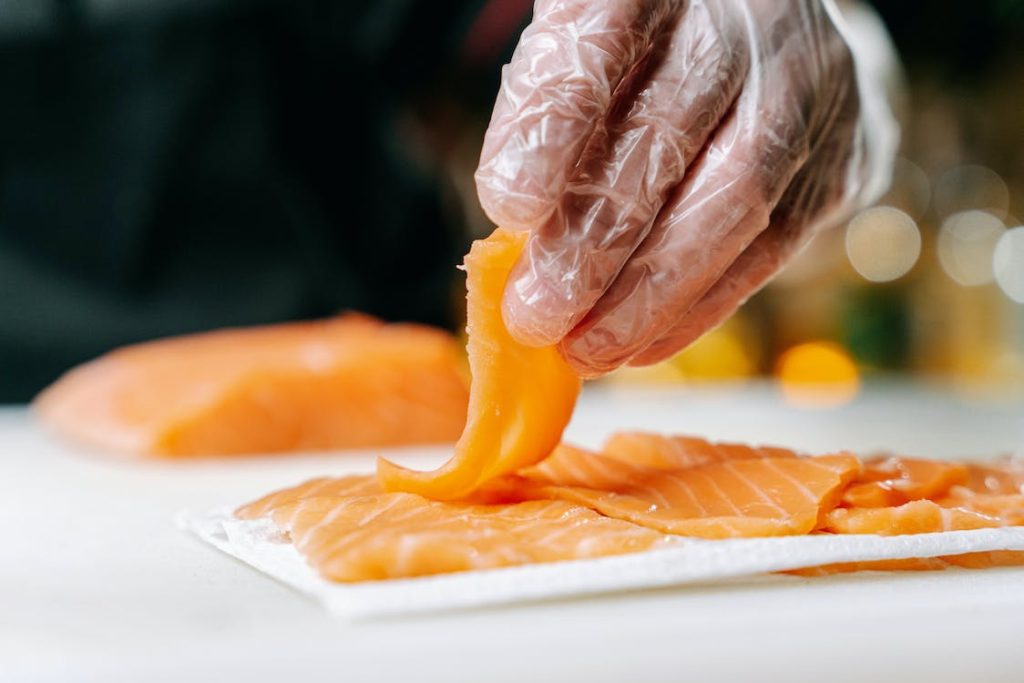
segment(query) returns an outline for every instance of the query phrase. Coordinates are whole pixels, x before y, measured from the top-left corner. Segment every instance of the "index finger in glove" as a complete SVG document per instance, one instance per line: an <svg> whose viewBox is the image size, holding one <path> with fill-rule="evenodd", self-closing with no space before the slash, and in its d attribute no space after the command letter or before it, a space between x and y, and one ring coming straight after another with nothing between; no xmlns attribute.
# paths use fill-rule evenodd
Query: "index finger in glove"
<svg viewBox="0 0 1024 683"><path fill-rule="evenodd" d="M537 3L535 19L524 31L509 65L503 70L502 83L485 138L476 178L479 197L486 214L496 223L510 229L528 229L537 225L552 211L597 124L602 120L617 87L649 44L659 25L678 8L680 2L661 0L618 0L612 1L550 0Z"/></svg>

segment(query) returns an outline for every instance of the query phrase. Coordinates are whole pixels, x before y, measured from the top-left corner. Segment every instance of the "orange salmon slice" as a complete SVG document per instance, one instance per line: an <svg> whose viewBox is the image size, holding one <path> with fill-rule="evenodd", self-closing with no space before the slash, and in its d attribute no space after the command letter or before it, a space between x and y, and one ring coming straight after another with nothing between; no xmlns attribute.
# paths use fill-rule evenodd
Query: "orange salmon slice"
<svg viewBox="0 0 1024 683"><path fill-rule="evenodd" d="M822 530L842 534L862 534L895 535L954 531L1005 526L1004 520L971 510L944 506L929 500L917 500L895 507L873 508L838 508L826 514Z"/></svg>
<svg viewBox="0 0 1024 683"><path fill-rule="evenodd" d="M372 447L454 442L465 423L468 395L460 351L452 335L420 325L386 324L363 315L350 314L330 320L218 331L156 341L122 348L71 371L36 398L34 409L41 419L58 433L103 450L143 456L177 457Z"/></svg>
<svg viewBox="0 0 1024 683"><path fill-rule="evenodd" d="M967 466L958 463L892 456L866 460L861 474L843 495L843 505L851 507L892 507L916 500L938 497L948 492L953 486L967 482L969 474Z"/></svg>
<svg viewBox="0 0 1024 683"><path fill-rule="evenodd" d="M1024 551L990 551L929 558L914 558L890 560L839 563L782 572L788 574L806 577L819 577L847 573L866 571L938 571L952 568L983 569L1024 565Z"/></svg>
<svg viewBox="0 0 1024 683"><path fill-rule="evenodd" d="M670 539L654 531L603 516L587 508L560 501L544 500L508 505L484 505L431 501L415 494L391 493L365 496L312 496L274 507L271 515L278 527L287 533L293 545L320 575L331 581L352 582L418 577L428 575L632 553L669 545Z"/></svg>
<svg viewBox="0 0 1024 683"><path fill-rule="evenodd" d="M380 494L381 490L374 475L351 475L337 478L321 477L312 479L295 486L276 491L248 504L242 506L235 511L235 516L241 519L254 519L266 516L277 508L298 501L318 496L337 498L347 496L362 496Z"/></svg>
<svg viewBox="0 0 1024 683"><path fill-rule="evenodd" d="M794 458L798 455L793 450L769 446L751 446L733 443L715 443L695 437L676 435L672 436L643 432L618 432L609 437L600 450L602 455L635 465L657 469L679 469L728 460L760 458Z"/></svg>
<svg viewBox="0 0 1024 683"><path fill-rule="evenodd" d="M971 491L981 494L1024 494L1024 458L1005 456L986 462L968 463L968 480L965 485Z"/></svg>
<svg viewBox="0 0 1024 683"><path fill-rule="evenodd" d="M580 390L581 380L554 347L528 347L515 341L505 327L501 312L502 293L509 274L524 248L528 235L497 229L488 239L475 241L464 262L467 275L467 348L472 378L467 422L450 461L436 471L424 472L409 470L382 459L378 461L378 475L384 490L416 493L436 500L451 500L465 497L488 481L535 463L546 457L557 445L571 416Z"/></svg>
<svg viewBox="0 0 1024 683"><path fill-rule="evenodd" d="M814 529L823 515L837 504L844 488L860 471L859 459L851 455L843 454L806 458L784 457L738 458L673 470L662 470L636 466L608 457L563 445L538 466L520 472L528 496L566 500L593 508L605 515L667 533L706 538L723 538L809 534Z"/></svg>

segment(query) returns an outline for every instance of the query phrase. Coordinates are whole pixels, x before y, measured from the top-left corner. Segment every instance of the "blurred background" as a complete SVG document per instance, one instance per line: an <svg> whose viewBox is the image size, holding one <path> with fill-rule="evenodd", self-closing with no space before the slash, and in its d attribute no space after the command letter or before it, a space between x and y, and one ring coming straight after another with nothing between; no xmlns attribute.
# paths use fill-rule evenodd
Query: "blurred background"
<svg viewBox="0 0 1024 683"><path fill-rule="evenodd" d="M501 69L531 13L528 0L471 0L433 3L379 0L0 0L0 402L26 401L64 370L125 343L206 329L315 317L353 308L384 317L460 327L463 280L455 269L470 240L492 229L477 204L472 177ZM996 398L1024 392L1024 0L938 0L924 5L876 3L903 59L903 142L891 190L880 202L819 239L733 319L666 364L617 372L607 382L659 384L736 381L772 375L794 402L829 406L852 399L865 379L910 377Z"/></svg>

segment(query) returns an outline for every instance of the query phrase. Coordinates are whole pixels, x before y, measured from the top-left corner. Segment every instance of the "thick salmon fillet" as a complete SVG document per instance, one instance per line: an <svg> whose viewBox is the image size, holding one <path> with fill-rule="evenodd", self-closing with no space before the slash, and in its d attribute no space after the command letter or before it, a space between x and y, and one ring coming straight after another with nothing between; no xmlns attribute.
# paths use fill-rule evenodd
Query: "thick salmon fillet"
<svg viewBox="0 0 1024 683"><path fill-rule="evenodd" d="M441 331L417 325L388 325L363 315L350 314L330 320L218 331L151 342L122 348L71 371L36 398L35 409L40 418L57 432L102 449L140 455L175 457L454 442L464 425L468 396L461 355L454 338Z"/></svg>
<svg viewBox="0 0 1024 683"><path fill-rule="evenodd" d="M968 481L968 469L964 464L903 457L889 456L865 460L862 472L844 494L842 504L849 507L888 507L901 505L910 501L937 497L945 494L954 486Z"/></svg>
<svg viewBox="0 0 1024 683"><path fill-rule="evenodd" d="M860 471L860 461L852 455L842 454L809 458L775 457L726 460L674 470L655 469L633 465L608 457L563 445L541 464L520 472L527 496L560 499L588 506L610 517L625 520L667 533L712 538L794 535L808 533L816 527L820 518L837 504L844 488Z"/></svg>
<svg viewBox="0 0 1024 683"><path fill-rule="evenodd" d="M618 432L609 437L601 448L602 455L636 465L658 469L680 469L725 460L771 457L776 458L790 458L797 457L796 453L788 449L768 446L751 446L733 443L714 443L700 438L677 435L662 435L644 432Z"/></svg>
<svg viewBox="0 0 1024 683"><path fill-rule="evenodd" d="M434 472L419 472L400 467L386 460L378 460L378 474L384 490L409 492L440 500L452 500L467 496L486 482L542 460L554 449L571 417L580 388L581 380L554 347L539 348L522 345L513 339L504 325L501 310L502 295L508 275L524 248L528 235L497 229L489 238L474 242L465 262L467 277L467 349L472 377L467 422L450 461Z"/></svg>
<svg viewBox="0 0 1024 683"><path fill-rule="evenodd" d="M623 554L665 546L671 541L662 534L622 521L606 518L586 508L559 501L533 501L510 505L480 505L431 501L415 494L391 493L366 496L318 496L302 499L276 507L271 516L313 568L329 581L350 582L414 577L426 575Z"/></svg>

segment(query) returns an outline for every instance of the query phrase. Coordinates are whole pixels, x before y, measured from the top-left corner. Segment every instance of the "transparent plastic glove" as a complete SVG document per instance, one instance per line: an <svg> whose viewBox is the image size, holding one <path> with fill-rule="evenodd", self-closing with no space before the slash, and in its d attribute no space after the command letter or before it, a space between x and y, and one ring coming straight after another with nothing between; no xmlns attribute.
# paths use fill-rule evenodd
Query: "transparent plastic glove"
<svg viewBox="0 0 1024 683"><path fill-rule="evenodd" d="M625 363L646 364L665 359L723 320L770 278L816 231L878 195L887 183L897 135L880 83L858 75L838 10L824 0L537 0L534 17L505 72L476 175L481 203L491 219L507 228L533 230L527 249L510 277L503 303L505 322L516 339L534 345L560 344L564 356L585 376L597 376Z"/></svg>

